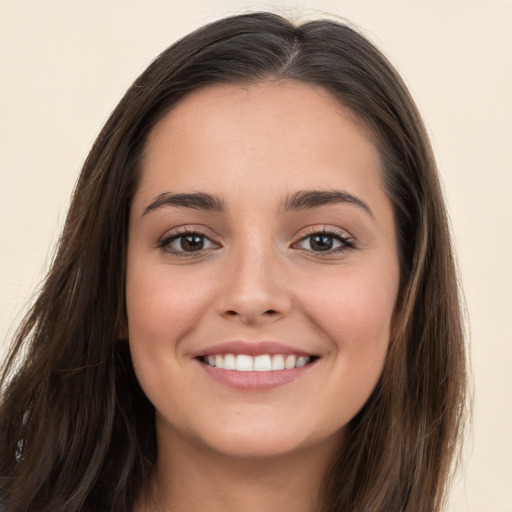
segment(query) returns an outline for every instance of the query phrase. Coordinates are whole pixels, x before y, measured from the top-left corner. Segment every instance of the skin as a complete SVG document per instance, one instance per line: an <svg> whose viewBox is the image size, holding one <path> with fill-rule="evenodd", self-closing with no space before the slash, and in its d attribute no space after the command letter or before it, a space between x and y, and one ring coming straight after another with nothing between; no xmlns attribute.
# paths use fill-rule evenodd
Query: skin
<svg viewBox="0 0 512 512"><path fill-rule="evenodd" d="M154 500L144 510L305 511L317 509L321 479L343 441L346 426L368 399L382 373L398 291L399 268L392 206L383 188L378 151L354 116L323 89L289 81L274 81L245 87L212 86L190 94L160 121L149 136L143 160L141 181L131 208L126 291L129 341L137 378L156 410L158 458L153 485ZM269 390L239 390L213 380L195 356L209 346L229 340L280 342L319 357L298 379ZM350 202L332 202L319 207L283 210L283 198L309 190L322 191L340 190L357 198L369 208ZM223 202L224 212L154 203L162 193L214 194ZM203 249L187 252L177 237L185 229L202 234ZM334 250L319 251L311 235L324 231Z"/></svg>

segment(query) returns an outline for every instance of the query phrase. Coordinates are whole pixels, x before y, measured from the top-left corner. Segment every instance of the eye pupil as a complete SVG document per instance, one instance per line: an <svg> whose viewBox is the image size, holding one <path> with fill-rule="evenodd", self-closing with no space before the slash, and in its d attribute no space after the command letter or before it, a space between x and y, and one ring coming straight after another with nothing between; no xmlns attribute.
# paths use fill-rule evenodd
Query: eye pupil
<svg viewBox="0 0 512 512"><path fill-rule="evenodd" d="M192 234L190 235L186 235L181 237L181 241L180 243L182 250L190 252L202 250L204 245L204 240L203 236Z"/></svg>
<svg viewBox="0 0 512 512"><path fill-rule="evenodd" d="M312 236L310 241L310 245L313 250L320 251L327 251L333 248L333 236L323 235L320 234Z"/></svg>

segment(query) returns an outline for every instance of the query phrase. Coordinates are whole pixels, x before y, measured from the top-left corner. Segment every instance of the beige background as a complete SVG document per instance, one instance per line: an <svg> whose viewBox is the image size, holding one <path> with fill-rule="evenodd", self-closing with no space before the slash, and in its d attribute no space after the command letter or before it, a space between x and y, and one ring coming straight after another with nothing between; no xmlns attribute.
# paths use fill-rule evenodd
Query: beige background
<svg viewBox="0 0 512 512"><path fill-rule="evenodd" d="M296 17L331 13L353 20L387 54L403 74L425 118L439 162L451 215L470 320L475 402L472 435L468 438L465 460L452 493L449 512L512 512L512 191L512 0L358 0L318 1L311 11L312 2L290 1L258 3L230 0L189 0L181 2L157 0L0 0L0 348L6 345L9 336L45 270L62 225L73 184L92 141L123 92L153 57L181 35L211 20L249 9L269 9Z"/></svg>

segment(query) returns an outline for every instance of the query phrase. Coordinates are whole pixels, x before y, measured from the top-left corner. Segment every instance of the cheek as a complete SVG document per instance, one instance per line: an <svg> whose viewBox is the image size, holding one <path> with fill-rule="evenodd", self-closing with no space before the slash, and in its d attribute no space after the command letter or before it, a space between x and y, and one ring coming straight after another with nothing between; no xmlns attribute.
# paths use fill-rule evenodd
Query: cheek
<svg viewBox="0 0 512 512"><path fill-rule="evenodd" d="M327 283L321 300L310 303L311 320L328 340L332 352L326 360L330 366L327 388L331 390L330 411L332 421L331 426L346 425L362 408L375 388L382 373L390 339L390 329L397 292L396 280L386 278L376 281L376 275L358 275L354 273L349 277L339 278L335 285L332 279Z"/></svg>
<svg viewBox="0 0 512 512"><path fill-rule="evenodd" d="M209 281L193 273L184 271L178 272L170 272L166 266L145 264L134 261L130 268L130 261L127 276L126 293L129 337L133 339L150 341L156 343L164 339L169 343L180 338L195 325L202 314L210 292L205 285Z"/></svg>
<svg viewBox="0 0 512 512"><path fill-rule="evenodd" d="M166 409L178 396L186 396L187 390L183 388L183 382L177 377L182 369L184 360L179 357L181 342L188 334L196 328L207 306L209 291L200 283L209 282L201 277L194 278L194 274L180 267L180 272L171 272L168 266L137 258L137 254L128 259L128 266L126 288L126 302L128 322L128 336L131 355L135 372L142 388L157 410ZM169 388L173 390L173 394L168 393Z"/></svg>
<svg viewBox="0 0 512 512"><path fill-rule="evenodd" d="M310 312L310 319L323 333L329 339L331 349L335 354L338 364L343 366L343 373L356 383L367 378L375 383L380 376L389 344L392 319L398 291L398 268L391 264L385 271L371 271L367 268L360 272L355 269L318 283L317 292L307 307Z"/></svg>

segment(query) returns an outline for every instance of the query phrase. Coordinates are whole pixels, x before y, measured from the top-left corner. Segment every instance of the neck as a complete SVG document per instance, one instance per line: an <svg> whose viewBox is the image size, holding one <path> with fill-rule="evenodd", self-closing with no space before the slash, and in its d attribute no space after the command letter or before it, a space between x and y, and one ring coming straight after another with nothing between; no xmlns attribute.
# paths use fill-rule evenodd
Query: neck
<svg viewBox="0 0 512 512"><path fill-rule="evenodd" d="M135 508L141 512L231 512L286 512L316 512L322 508L321 491L324 477L332 460L333 453L339 445L339 438L330 440L322 445L302 449L296 453L264 457L242 458L229 456L189 444L178 443L159 445L159 455L153 479L150 499L148 505Z"/></svg>

